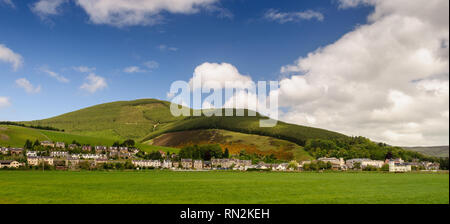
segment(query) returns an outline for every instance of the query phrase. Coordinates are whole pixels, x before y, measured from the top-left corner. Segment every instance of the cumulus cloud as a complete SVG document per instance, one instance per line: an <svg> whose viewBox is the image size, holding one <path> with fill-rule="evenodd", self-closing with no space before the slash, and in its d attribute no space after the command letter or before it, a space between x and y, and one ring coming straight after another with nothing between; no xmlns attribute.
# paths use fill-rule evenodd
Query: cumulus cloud
<svg viewBox="0 0 450 224"><path fill-rule="evenodd" d="M8 97L1 97L0 95L0 109L3 108L9 107L11 104Z"/></svg>
<svg viewBox="0 0 450 224"><path fill-rule="evenodd" d="M288 78L281 80L278 93L281 105L290 108L283 115L283 120L304 125L310 125L342 132L349 135L360 135L369 137L374 140L396 145L449 145L449 139L449 71L449 1L445 0L428 1L424 0L411 1L405 0L390 1L372 0L340 0L339 8L347 8L368 5L374 6L374 11L368 18L368 23L346 34L336 42L312 52L305 57L299 58L294 64L283 66L280 72L287 73Z"/></svg>
<svg viewBox="0 0 450 224"><path fill-rule="evenodd" d="M203 87L208 88L226 88L224 87L233 88L251 88L252 79L248 76L240 74L237 68L231 64L225 63L217 64L219 63L210 63L206 62L196 67L194 71L193 78L190 80L189 84L195 88L199 88L193 84L201 82ZM226 82L230 85L225 86Z"/></svg>
<svg viewBox="0 0 450 224"><path fill-rule="evenodd" d="M62 83L66 83L70 82L70 80L63 76L49 69L49 68L45 66L40 68L41 71L47 74L51 77L56 79L57 80Z"/></svg>
<svg viewBox="0 0 450 224"><path fill-rule="evenodd" d="M217 0L76 0L77 4L84 9L89 16L92 23L97 24L105 24L122 27L122 26L145 25L153 25L159 23L164 18L160 15L162 12L166 12L178 14L191 14L199 12L202 8L206 8L213 5L219 1Z"/></svg>
<svg viewBox="0 0 450 224"><path fill-rule="evenodd" d="M31 94L35 93L39 93L41 91L41 87L40 85L36 87L31 84L30 81L25 78L20 78L15 81L17 85L21 88L23 88L26 92Z"/></svg>
<svg viewBox="0 0 450 224"><path fill-rule="evenodd" d="M274 21L283 24L283 23L292 22L298 22L304 20L310 20L315 19L319 21L323 21L325 16L321 13L317 11L309 10L298 12L281 12L275 9L270 9L264 14L264 18L270 21Z"/></svg>
<svg viewBox="0 0 450 224"><path fill-rule="evenodd" d="M65 2L66 4L67 0L40 0L30 6L32 12L44 19L49 16L59 15L61 12L61 7Z"/></svg>
<svg viewBox="0 0 450 224"><path fill-rule="evenodd" d="M106 81L105 78L104 78L93 73L90 73L86 78L86 82L81 85L80 88L81 89L90 93L94 93L107 87L108 86Z"/></svg>
<svg viewBox="0 0 450 224"><path fill-rule="evenodd" d="M10 63L15 71L22 66L23 62L23 59L21 55L16 53L2 44L0 44L0 61L7 62L5 63Z"/></svg>

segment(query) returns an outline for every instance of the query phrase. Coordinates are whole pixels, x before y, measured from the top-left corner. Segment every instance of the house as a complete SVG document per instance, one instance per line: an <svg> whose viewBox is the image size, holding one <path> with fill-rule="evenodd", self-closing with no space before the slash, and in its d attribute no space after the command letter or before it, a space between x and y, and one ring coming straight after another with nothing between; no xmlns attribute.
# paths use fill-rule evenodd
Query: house
<svg viewBox="0 0 450 224"><path fill-rule="evenodd" d="M24 151L23 148L11 148L10 151L11 155L21 155L23 152Z"/></svg>
<svg viewBox="0 0 450 224"><path fill-rule="evenodd" d="M181 166L185 169L191 169L193 165L192 160L193 159L182 159L181 162Z"/></svg>
<svg viewBox="0 0 450 224"><path fill-rule="evenodd" d="M1 160L0 163L0 169L3 168L18 168L23 165L23 164L16 161L10 160Z"/></svg>
<svg viewBox="0 0 450 224"><path fill-rule="evenodd" d="M38 157L39 159L39 163L45 163L49 165L53 165L53 163L54 165L53 160L54 162L53 157Z"/></svg>
<svg viewBox="0 0 450 224"><path fill-rule="evenodd" d="M70 154L68 152L64 151L52 151L51 153L50 151L50 156L53 157L66 157Z"/></svg>
<svg viewBox="0 0 450 224"><path fill-rule="evenodd" d="M120 154L121 153L128 153L129 151L128 152L128 147L119 147Z"/></svg>
<svg viewBox="0 0 450 224"><path fill-rule="evenodd" d="M118 149L118 147L112 146L108 148L109 153L110 152L113 151L117 151Z"/></svg>
<svg viewBox="0 0 450 224"><path fill-rule="evenodd" d="M411 166L410 164L402 163L396 163L395 159L394 161L389 161L389 172L397 172L395 173L402 172L411 172Z"/></svg>
<svg viewBox="0 0 450 224"><path fill-rule="evenodd" d="M78 145L74 144L71 144L67 147L71 150L75 150L74 149L78 148Z"/></svg>
<svg viewBox="0 0 450 224"><path fill-rule="evenodd" d="M211 169L211 161L204 161L203 164L203 169Z"/></svg>
<svg viewBox="0 0 450 224"><path fill-rule="evenodd" d="M37 152L35 151L27 151L26 154L27 157L37 157Z"/></svg>
<svg viewBox="0 0 450 224"><path fill-rule="evenodd" d="M95 149L96 153L98 151L104 151L108 150L108 147L100 145L96 145L98 146L95 146Z"/></svg>
<svg viewBox="0 0 450 224"><path fill-rule="evenodd" d="M87 145L83 146L82 147L82 151L91 151L92 149L92 147L90 146L85 146Z"/></svg>
<svg viewBox="0 0 450 224"><path fill-rule="evenodd" d="M127 152L128 153L119 153L119 157L122 158L127 159L132 158L135 156L131 153Z"/></svg>
<svg viewBox="0 0 450 224"><path fill-rule="evenodd" d="M288 170L288 163L284 163L280 164L276 164L272 166L272 170L277 171L284 171Z"/></svg>
<svg viewBox="0 0 450 224"><path fill-rule="evenodd" d="M98 158L100 159L95 159L94 163L95 165L96 166L100 164L104 164L108 162L108 160L104 158Z"/></svg>
<svg viewBox="0 0 450 224"><path fill-rule="evenodd" d="M35 166L39 165L39 158L36 156L31 156L27 157L27 164L31 166Z"/></svg>
<svg viewBox="0 0 450 224"><path fill-rule="evenodd" d="M168 169L172 168L172 162L169 160L164 160L162 164L162 168L164 168Z"/></svg>
<svg viewBox="0 0 450 224"><path fill-rule="evenodd" d="M333 158L322 157L317 160L326 163L330 162L332 166L332 169L338 170L340 169L344 170L348 168L347 167L343 158L339 158L339 159L332 157Z"/></svg>
<svg viewBox="0 0 450 224"><path fill-rule="evenodd" d="M380 168L386 163L383 161L377 160L373 160L366 158L358 158L356 159L351 159L346 161L346 164L348 168L353 169L356 163L359 163L361 168L364 168L368 166L372 166L375 167Z"/></svg>
<svg viewBox="0 0 450 224"><path fill-rule="evenodd" d="M37 156L39 157L27 157L27 161L28 165L33 166L37 166L41 163L47 163L49 165L53 165L54 163L53 157L41 157Z"/></svg>
<svg viewBox="0 0 450 224"><path fill-rule="evenodd" d="M72 168L76 166L78 166L78 165L80 161L78 158L69 157L71 158L67 158L66 162L66 166L68 167L72 167Z"/></svg>
<svg viewBox="0 0 450 224"><path fill-rule="evenodd" d="M0 153L4 155L8 154L10 150L8 149L10 148L6 148L2 147L0 149Z"/></svg>
<svg viewBox="0 0 450 224"><path fill-rule="evenodd" d="M176 168L175 169L179 168L180 164L179 162L173 162L172 164L172 168Z"/></svg>
<svg viewBox="0 0 450 224"><path fill-rule="evenodd" d="M82 153L81 158L86 159L105 159L106 157L105 155L101 154L83 154Z"/></svg>
<svg viewBox="0 0 450 224"><path fill-rule="evenodd" d="M134 166L139 167L150 167L157 168L161 167L161 162L158 160L133 160L132 163Z"/></svg>
<svg viewBox="0 0 450 224"><path fill-rule="evenodd" d="M58 148L65 149L65 143L63 142L56 142L55 147Z"/></svg>
<svg viewBox="0 0 450 224"><path fill-rule="evenodd" d="M40 142L41 146L45 147L49 147L54 148L55 146L55 144L53 142L49 141L44 141Z"/></svg>
<svg viewBox="0 0 450 224"><path fill-rule="evenodd" d="M195 160L193 164L194 169L199 170L203 169L203 161L201 160Z"/></svg>

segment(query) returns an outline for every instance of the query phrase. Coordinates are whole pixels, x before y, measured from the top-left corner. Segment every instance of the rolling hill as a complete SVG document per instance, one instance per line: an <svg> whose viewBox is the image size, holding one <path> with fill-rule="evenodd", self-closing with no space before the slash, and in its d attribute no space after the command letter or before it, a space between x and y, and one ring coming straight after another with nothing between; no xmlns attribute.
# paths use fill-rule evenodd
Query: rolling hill
<svg viewBox="0 0 450 224"><path fill-rule="evenodd" d="M347 138L347 136L331 131L279 122L277 126L273 128L263 128L259 127L259 120L264 117L259 115L255 117L247 116L239 117L235 116L231 117L174 117L170 112L170 102L163 101L152 99L143 99L132 101L122 101L98 105L47 119L22 123L29 125L49 126L65 130L66 132L88 136L112 139L125 139L130 138L142 142L147 141L164 134L168 133L192 130L213 129L218 129L231 131L248 134L253 134L287 140L302 146L304 145L307 139L328 139Z"/></svg>
<svg viewBox="0 0 450 224"><path fill-rule="evenodd" d="M363 140L327 130L279 122L274 128L259 128L259 120L267 118L258 114L250 117L245 110L245 116L219 117L214 116L210 117L203 116L175 117L170 113L170 102L153 99L141 99L132 101L121 101L97 105L58 116L41 120L18 122L28 127L22 127L7 125L0 125L0 146L22 147L26 139L31 139L61 141L69 143L75 140L83 144L100 145L110 145L114 142L129 139L133 139L137 142L139 147L146 151L160 150L172 152L177 152L182 146L197 144L220 144L223 148L227 148L233 153L237 153L243 150L260 154L274 154L278 158L288 160L293 159L304 160L320 154L320 148L309 148L305 152L307 140L319 139L324 140L332 140L341 144L345 144L346 150L359 150L364 153L370 151L372 156L381 158L387 149L381 147L377 148L375 143L368 143ZM65 132L29 128L29 126L51 127ZM419 152L437 157L439 154L430 154L430 150ZM328 145L327 149L331 151L333 147ZM419 155L407 154L416 158ZM326 141L318 144L329 144ZM419 149L406 149L414 151Z"/></svg>
<svg viewBox="0 0 450 224"><path fill-rule="evenodd" d="M421 153L427 155L437 157L449 157L449 146L436 146L432 147L403 147L404 149Z"/></svg>
<svg viewBox="0 0 450 224"><path fill-rule="evenodd" d="M23 147L26 140L28 139L33 141L37 140L42 141L51 140L49 141L70 143L74 140L84 145L112 145L118 139L103 138L69 133L63 132L43 130L9 125L0 125L0 146L5 147ZM168 152L178 152L180 149L167 147L145 144L137 143L137 146L141 149L148 152L156 150L160 150Z"/></svg>

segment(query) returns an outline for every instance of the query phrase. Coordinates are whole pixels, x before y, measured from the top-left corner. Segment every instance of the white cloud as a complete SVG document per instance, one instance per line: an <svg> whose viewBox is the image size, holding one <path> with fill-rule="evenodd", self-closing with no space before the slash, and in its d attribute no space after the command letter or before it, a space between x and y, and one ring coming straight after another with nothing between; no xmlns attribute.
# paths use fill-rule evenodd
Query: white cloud
<svg viewBox="0 0 450 224"><path fill-rule="evenodd" d="M8 97L0 97L0 108L5 108L10 106L11 104Z"/></svg>
<svg viewBox="0 0 450 224"><path fill-rule="evenodd" d="M132 66L126 67L123 71L126 73L139 73L152 72L150 71L156 69L159 67L159 63L158 63L155 61L146 61L148 62L144 62L143 65L144 67L145 65L146 69L141 68L140 66Z"/></svg>
<svg viewBox="0 0 450 224"><path fill-rule="evenodd" d="M374 11L368 18L368 24L357 27L334 43L319 49L299 59L294 64L281 67L281 72L292 75L280 82L279 96L281 105L290 108L283 116L283 120L304 125L310 125L342 132L349 135L360 135L369 137L374 140L396 145L449 145L449 92L448 88L449 82L449 0L436 0L432 1L422 0L411 1L407 0L388 1L374 0L340 0L340 8L346 8L367 5L374 5Z"/></svg>
<svg viewBox="0 0 450 224"><path fill-rule="evenodd" d="M14 52L10 49L5 46L6 45L0 44L0 61L3 61L7 63L10 63L15 71L22 66L23 62L23 59L21 55Z"/></svg>
<svg viewBox="0 0 450 224"><path fill-rule="evenodd" d="M159 45L157 48L161 51L174 51L172 52L178 51L178 48L174 47L172 47L162 44L163 45Z"/></svg>
<svg viewBox="0 0 450 224"><path fill-rule="evenodd" d="M89 16L92 23L97 24L106 24L120 27L124 26L143 25L153 25L159 23L163 19L160 14L163 12L167 12L177 14L191 14L199 12L201 9L215 4L219 0L76 0L77 4L84 9Z"/></svg>
<svg viewBox="0 0 450 224"><path fill-rule="evenodd" d="M138 66L131 66L126 68L125 67L124 72L129 73L141 73L146 72L146 71L142 69Z"/></svg>
<svg viewBox="0 0 450 224"><path fill-rule="evenodd" d="M15 81L18 86L22 88L28 93L32 94L35 93L39 93L41 90L41 86L34 87L26 78L20 78Z"/></svg>
<svg viewBox="0 0 450 224"><path fill-rule="evenodd" d="M83 86L80 86L80 89L84 90L90 93L94 93L107 87L108 86L106 81L105 78L104 78L93 73L90 73L86 78L86 82L81 85Z"/></svg>
<svg viewBox="0 0 450 224"><path fill-rule="evenodd" d="M11 1L13 0L0 0L0 5L3 4L7 5L13 8L15 8L15 4Z"/></svg>
<svg viewBox="0 0 450 224"><path fill-rule="evenodd" d="M144 67L145 66L149 69L157 69L159 67L159 63L155 61L148 61L144 63Z"/></svg>
<svg viewBox="0 0 450 224"><path fill-rule="evenodd" d="M238 69L234 66L225 62L220 64L216 63L210 63L206 62L196 67L193 76L189 83L195 88L199 87L194 86L194 82L201 82L203 87L208 88L225 88L225 83L230 83L229 88L250 88L252 80L249 76L245 76L239 73Z"/></svg>
<svg viewBox="0 0 450 224"><path fill-rule="evenodd" d="M264 18L270 21L275 21L282 24L284 23L291 22L298 22L304 20L310 20L315 19L319 21L323 21L325 16L321 13L316 11L310 10L299 12L281 12L275 9L270 9L264 14Z"/></svg>
<svg viewBox="0 0 450 224"><path fill-rule="evenodd" d="M77 67L73 67L74 70L82 73L90 73L95 71L97 69L94 67L90 68L92 67L83 66L79 66Z"/></svg>
<svg viewBox="0 0 450 224"><path fill-rule="evenodd" d="M61 7L65 2L66 4L67 0L40 0L30 6L32 12L44 19L48 16L59 15L61 12Z"/></svg>
<svg viewBox="0 0 450 224"><path fill-rule="evenodd" d="M70 80L63 76L55 72L50 70L50 69L45 66L43 67L41 67L40 70L45 73L59 81L59 82L66 83L70 82Z"/></svg>

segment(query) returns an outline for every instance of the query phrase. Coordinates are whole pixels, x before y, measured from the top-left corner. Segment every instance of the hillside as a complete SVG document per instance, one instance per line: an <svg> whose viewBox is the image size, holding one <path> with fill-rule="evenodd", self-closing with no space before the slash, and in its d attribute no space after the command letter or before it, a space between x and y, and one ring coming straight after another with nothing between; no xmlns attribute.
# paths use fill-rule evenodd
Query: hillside
<svg viewBox="0 0 450 224"><path fill-rule="evenodd" d="M64 142L70 144L74 140L84 145L112 145L117 139L102 138L98 137L89 136L74 134L63 132L51 131L29 128L15 126L5 125L0 125L0 146L5 147L23 147L25 142L27 139L33 141L37 140L42 141L50 140L56 142ZM176 148L164 147L138 143L138 147L145 151L161 150L165 151L176 152L180 151Z"/></svg>
<svg viewBox="0 0 450 224"><path fill-rule="evenodd" d="M104 138L115 139L122 139L131 138L142 142L147 141L166 133L185 131L190 130L213 129L219 129L249 134L254 134L276 138L290 141L299 145L303 146L308 139L329 139L346 138L346 136L335 132L314 128L301 126L279 122L277 126L273 128L259 128L259 121L263 116L251 117L247 116L241 117L174 117L170 112L170 102L163 101L152 99L144 99L132 101L122 101L98 105L47 119L37 121L25 122L23 123L44 126L49 126L64 130L71 133Z"/></svg>
<svg viewBox="0 0 450 224"><path fill-rule="evenodd" d="M274 154L278 158L286 160L291 160L295 159L299 161L309 160L313 158L303 149L304 148L294 143L288 141L276 139L276 138L242 133L215 129L211 129L207 130L198 130L175 132L161 135L147 142L154 145L181 148L184 146L192 145L215 144L220 144L223 149L227 148L233 154L239 154L240 151L244 149L248 153L252 154L254 153L264 155Z"/></svg>
<svg viewBox="0 0 450 224"><path fill-rule="evenodd" d="M437 157L449 157L449 146L437 146L433 147L403 147L404 149L421 153L427 155Z"/></svg>

